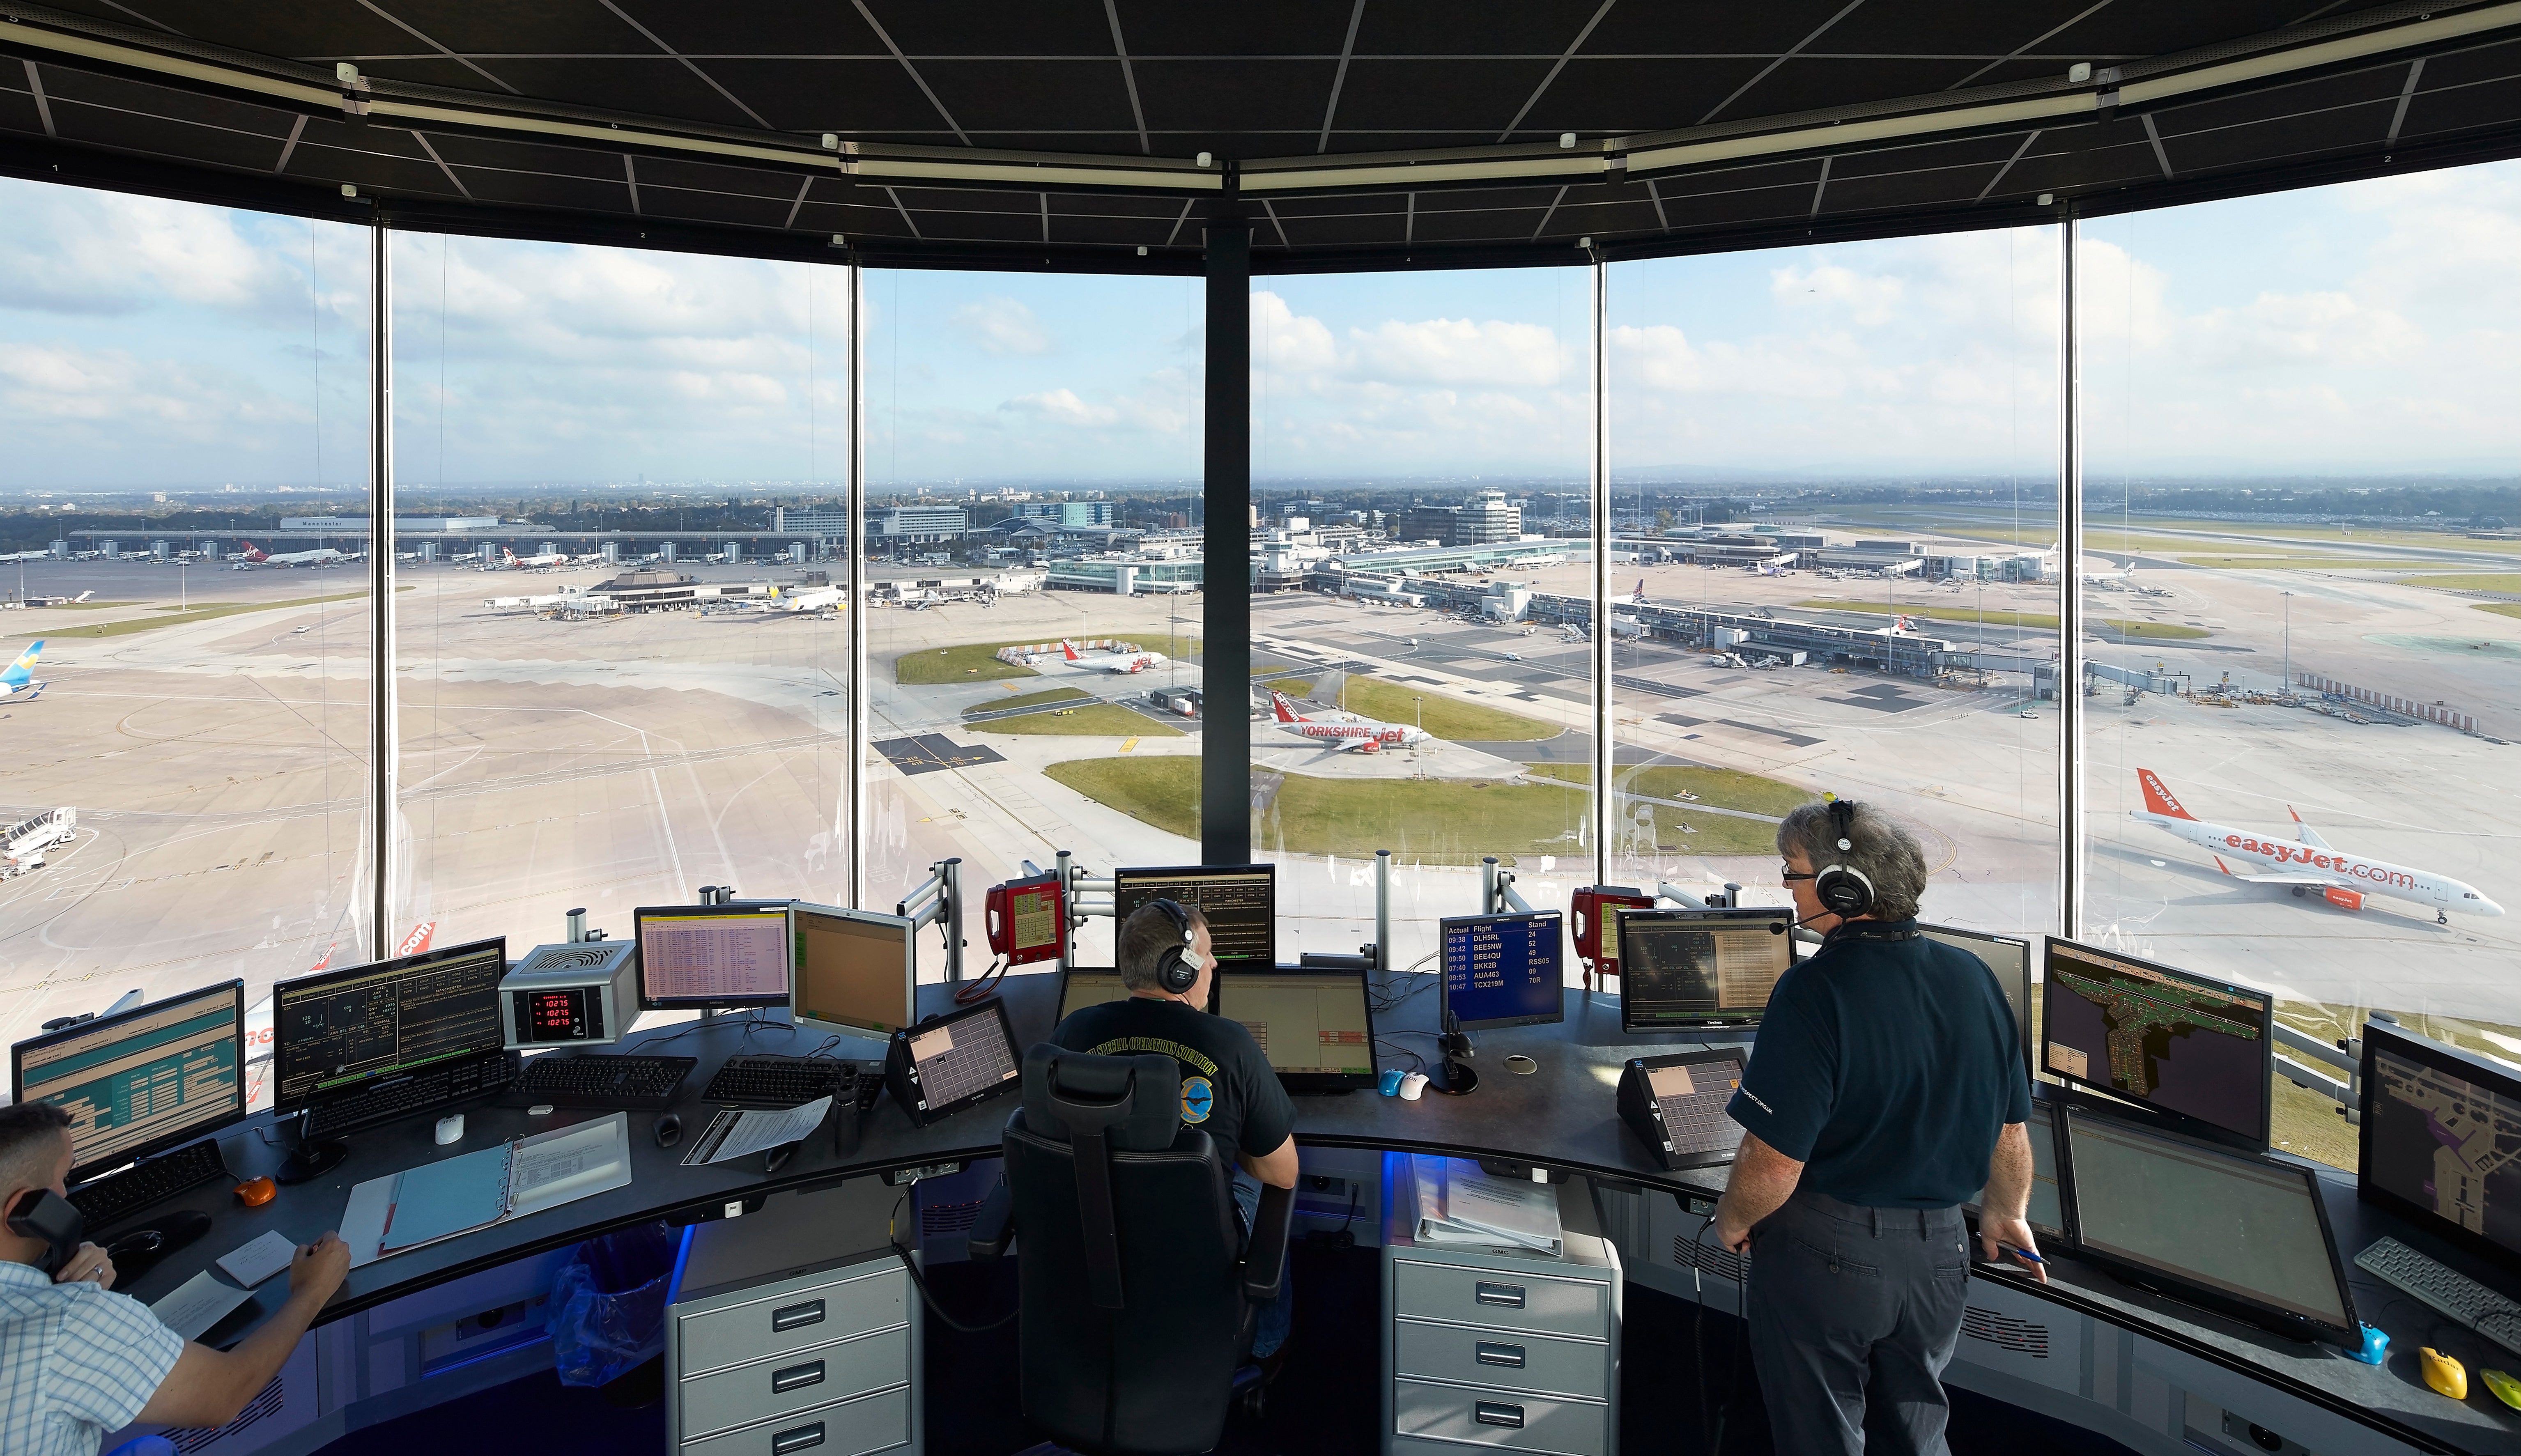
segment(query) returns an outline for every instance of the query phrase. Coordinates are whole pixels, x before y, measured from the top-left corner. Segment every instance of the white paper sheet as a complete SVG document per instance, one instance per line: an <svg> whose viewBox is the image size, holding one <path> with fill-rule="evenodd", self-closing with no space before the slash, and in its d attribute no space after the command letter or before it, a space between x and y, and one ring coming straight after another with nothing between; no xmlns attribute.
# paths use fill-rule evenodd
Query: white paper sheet
<svg viewBox="0 0 2521 1456"><path fill-rule="evenodd" d="M833 1098L829 1096L787 1110L751 1110L744 1112L716 1147L701 1161L716 1163L806 1138L819 1128L828 1115ZM687 1156L685 1166L695 1160ZM695 1155L705 1151L696 1147Z"/></svg>
<svg viewBox="0 0 2521 1456"><path fill-rule="evenodd" d="M206 1269L150 1306L161 1321L186 1341L194 1341L252 1297L252 1293L220 1282Z"/></svg>
<svg viewBox="0 0 2521 1456"><path fill-rule="evenodd" d="M605 1118L524 1139L517 1146L511 1180L512 1218L525 1216L579 1199L628 1185L631 1179L627 1140L628 1115L617 1113Z"/></svg>
<svg viewBox="0 0 2521 1456"><path fill-rule="evenodd" d="M218 1267L241 1285L251 1289L288 1268L298 1246L287 1236L275 1230L266 1232L257 1239L216 1259Z"/></svg>

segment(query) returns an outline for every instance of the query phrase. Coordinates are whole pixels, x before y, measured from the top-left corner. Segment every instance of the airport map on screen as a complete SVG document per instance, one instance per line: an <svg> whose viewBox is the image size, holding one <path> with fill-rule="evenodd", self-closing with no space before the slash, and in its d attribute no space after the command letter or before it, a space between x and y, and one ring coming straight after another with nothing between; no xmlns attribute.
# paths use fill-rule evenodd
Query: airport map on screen
<svg viewBox="0 0 2521 1456"><path fill-rule="evenodd" d="M2159 969L2051 942L2046 981L2045 1069L2247 1136L2263 1133L2269 1093L2266 1042L2269 1007L2264 995L2163 973Z"/></svg>
<svg viewBox="0 0 2521 1456"><path fill-rule="evenodd" d="M2503 1248L2521 1251L2521 1104L2448 1072L2375 1047L2371 1124L2364 1129L2374 1184Z"/></svg>

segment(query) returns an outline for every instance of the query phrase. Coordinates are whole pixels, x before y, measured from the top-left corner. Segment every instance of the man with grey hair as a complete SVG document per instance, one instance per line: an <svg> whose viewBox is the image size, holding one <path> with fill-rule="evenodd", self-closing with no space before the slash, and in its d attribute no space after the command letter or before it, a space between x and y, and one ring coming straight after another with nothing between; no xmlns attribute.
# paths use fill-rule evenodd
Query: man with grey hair
<svg viewBox="0 0 2521 1456"><path fill-rule="evenodd" d="M289 1269L290 1297L260 1328L225 1351L183 1340L138 1300L111 1291L116 1272L103 1251L87 1242L47 1273L52 1245L42 1237L0 1229L0 1451L12 1456L96 1456L106 1435L136 1421L192 1428L225 1426L272 1380L348 1271L349 1249L332 1232L297 1251ZM0 1107L0 1206L12 1214L49 1196L63 1199L74 1156L69 1115L50 1103L32 1102Z"/></svg>
<svg viewBox="0 0 2521 1456"><path fill-rule="evenodd" d="M2032 1176L2027 1066L2017 1024L1991 971L1974 957L1922 936L1914 921L1929 873L1915 839L1878 809L1836 799L1792 810L1776 835L1799 920L1824 932L1822 948L1776 981L1751 1061L1728 1112L1747 1130L1714 1221L1716 1241L1736 1253L1757 1251L1749 1287L1750 1343L1779 1451L1864 1451L1867 1403L1900 1451L1944 1452L1947 1406L1939 1376L1954 1351L1970 1271L1960 1203L1981 1200L1980 1237L1989 1261L2009 1252L2044 1283L2026 1214Z"/></svg>

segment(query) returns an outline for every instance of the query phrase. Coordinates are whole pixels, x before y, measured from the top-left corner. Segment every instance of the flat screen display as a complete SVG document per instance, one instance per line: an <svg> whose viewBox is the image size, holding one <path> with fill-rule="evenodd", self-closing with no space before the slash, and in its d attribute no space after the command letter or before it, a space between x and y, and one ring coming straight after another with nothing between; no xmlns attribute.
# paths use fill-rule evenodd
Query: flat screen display
<svg viewBox="0 0 2521 1456"><path fill-rule="evenodd" d="M506 971L505 939L493 939L281 982L274 987L274 1107L283 1113L388 1078L506 1045L498 999L498 982Z"/></svg>
<svg viewBox="0 0 2521 1456"><path fill-rule="evenodd" d="M1626 911L1617 916L1622 959L1622 1013L1624 1028L1631 1032L1757 1023L1776 983L1792 964L1791 908L1746 907L1737 909Z"/></svg>
<svg viewBox="0 0 2521 1456"><path fill-rule="evenodd" d="M2372 1022L2363 1028L2360 1193L2509 1268L2521 1269L2521 1075L2452 1046Z"/></svg>
<svg viewBox="0 0 2521 1456"><path fill-rule="evenodd" d="M1208 918L1215 956L1219 968L1267 968L1275 965L1275 915L1274 865L1158 868L1119 868L1115 873L1115 907L1118 920L1124 921L1146 902L1163 897L1201 908Z"/></svg>
<svg viewBox="0 0 2521 1456"><path fill-rule="evenodd" d="M643 907L634 912L639 969L640 1005L645 1009L766 1007L787 1004L791 997L792 947L787 904L771 906Z"/></svg>
<svg viewBox="0 0 2521 1456"><path fill-rule="evenodd" d="M2272 1096L2271 1004L2269 993L2052 938L2047 944L2042 990L2044 1022L2040 1069L2054 1075L2155 1108L2265 1150Z"/></svg>
<svg viewBox="0 0 2521 1456"><path fill-rule="evenodd" d="M244 982L232 980L19 1043L12 1050L12 1100L46 1102L61 1108L71 1116L74 1181L195 1139L245 1117L247 1101L242 1072Z"/></svg>
<svg viewBox="0 0 2521 1456"><path fill-rule="evenodd" d="M887 1035L915 1020L914 924L902 917L800 903L791 907L793 997L794 1020L802 1025Z"/></svg>
<svg viewBox="0 0 2521 1456"><path fill-rule="evenodd" d="M1062 1022L1072 1013L1083 1007L1125 999L1131 994L1116 970L1084 970L1071 968L1063 974L1059 1018Z"/></svg>
<svg viewBox="0 0 2521 1456"><path fill-rule="evenodd" d="M2025 1123L2033 1151L2034 1176L2026 1217L2036 1233L2046 1239L2061 1239L2067 1234L2058 1169L2059 1164L2051 1106L2035 1103ZM1982 1209L1985 1188L1966 1205L1974 1214Z"/></svg>
<svg viewBox="0 0 2521 1456"><path fill-rule="evenodd" d="M1377 1070L1363 972L1349 971L1282 972L1232 972L1222 975L1218 987L1218 1013L1250 1029L1274 1071L1287 1079L1337 1078L1352 1086L1371 1083Z"/></svg>
<svg viewBox="0 0 2521 1456"><path fill-rule="evenodd" d="M1989 968L2014 1016L2027 1060L2032 1056L2034 1026L2031 1014L2033 1000L2031 944L2026 939L1920 923L1918 929L1927 938L1967 952Z"/></svg>
<svg viewBox="0 0 2521 1456"><path fill-rule="evenodd" d="M1465 1030L1561 1022L1563 1018L1563 922L1558 911L1526 914L1443 919L1440 939L1443 1007Z"/></svg>

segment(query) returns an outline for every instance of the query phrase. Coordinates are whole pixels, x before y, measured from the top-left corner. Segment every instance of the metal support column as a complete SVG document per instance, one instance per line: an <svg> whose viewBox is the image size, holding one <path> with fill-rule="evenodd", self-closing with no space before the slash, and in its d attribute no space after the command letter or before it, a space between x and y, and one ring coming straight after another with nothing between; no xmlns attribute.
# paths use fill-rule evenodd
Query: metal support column
<svg viewBox="0 0 2521 1456"><path fill-rule="evenodd" d="M390 233L381 214L370 229L370 511L369 565L371 607L371 834L373 845L370 919L370 958L383 961L394 954L395 878L400 866L397 840L399 733L396 683L394 598L390 265Z"/></svg>
<svg viewBox="0 0 2521 1456"><path fill-rule="evenodd" d="M848 754L849 768L848 905L857 909L865 906L869 815L866 802L868 770L867 585L864 541L865 505L864 272L854 261L848 266L848 444L847 482L847 589L845 617L848 635Z"/></svg>
<svg viewBox="0 0 2521 1456"><path fill-rule="evenodd" d="M1206 231L1206 359L1205 429L1201 845L1204 864L1239 864L1251 861L1250 800L1251 726L1250 227L1238 217L1212 219Z"/></svg>
<svg viewBox="0 0 2521 1456"><path fill-rule="evenodd" d="M2061 647L2057 675L2059 864L2058 896L2060 933L2072 938L2081 934L2086 855L2082 817L2085 798L2082 751L2084 656L2080 565L2083 536L2083 459L2077 254L2079 224L2070 206L2061 220L2060 338L2059 575Z"/></svg>
<svg viewBox="0 0 2521 1456"><path fill-rule="evenodd" d="M1611 842L1615 751L1613 705L1612 634L1610 616L1611 505L1608 410L1607 318L1609 275L1606 262L1596 258L1591 271L1590 348L1591 420L1590 442L1590 505L1592 548L1591 627L1592 724L1593 728L1591 827L1594 886L1612 883Z"/></svg>

